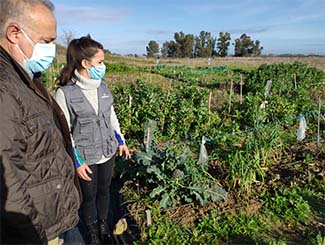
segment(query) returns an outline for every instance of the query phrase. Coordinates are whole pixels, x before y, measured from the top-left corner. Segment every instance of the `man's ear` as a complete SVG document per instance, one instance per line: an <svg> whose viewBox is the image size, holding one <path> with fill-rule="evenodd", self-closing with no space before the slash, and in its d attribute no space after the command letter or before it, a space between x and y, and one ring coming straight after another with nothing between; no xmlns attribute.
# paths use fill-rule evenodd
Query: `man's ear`
<svg viewBox="0 0 325 245"><path fill-rule="evenodd" d="M15 44L19 43L19 41L21 37L22 33L18 25L14 23L10 23L7 27L5 31L6 31L6 35L7 39L10 43Z"/></svg>

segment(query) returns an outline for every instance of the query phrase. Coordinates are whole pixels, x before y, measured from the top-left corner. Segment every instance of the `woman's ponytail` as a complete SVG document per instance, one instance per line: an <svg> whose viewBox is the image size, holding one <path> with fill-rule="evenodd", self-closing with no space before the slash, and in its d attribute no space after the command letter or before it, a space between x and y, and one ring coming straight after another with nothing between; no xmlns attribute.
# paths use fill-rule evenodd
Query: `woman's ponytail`
<svg viewBox="0 0 325 245"><path fill-rule="evenodd" d="M78 45L79 39L74 39L69 43L66 55L66 61L67 61L66 65L62 68L59 79L59 85L62 86L66 85L72 79L74 75L74 70L79 68L79 65L77 60L78 50Z"/></svg>

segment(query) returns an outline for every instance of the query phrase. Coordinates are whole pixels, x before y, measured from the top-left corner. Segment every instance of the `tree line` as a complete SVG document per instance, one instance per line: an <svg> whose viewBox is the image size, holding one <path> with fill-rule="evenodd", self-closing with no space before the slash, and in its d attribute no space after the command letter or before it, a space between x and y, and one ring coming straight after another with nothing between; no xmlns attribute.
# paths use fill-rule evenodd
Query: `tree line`
<svg viewBox="0 0 325 245"><path fill-rule="evenodd" d="M212 36L210 32L201 31L199 35L195 36L192 34L185 34L182 32L176 32L174 35L174 40L167 41L163 43L160 49L158 42L154 40L150 40L146 49L147 53L147 57L180 58L213 57L211 56L225 57L228 55L231 37L229 32L220 32L218 39ZM261 55L263 48L259 40L252 40L251 37L244 33L234 41L234 56L240 57L251 56L257 56Z"/></svg>

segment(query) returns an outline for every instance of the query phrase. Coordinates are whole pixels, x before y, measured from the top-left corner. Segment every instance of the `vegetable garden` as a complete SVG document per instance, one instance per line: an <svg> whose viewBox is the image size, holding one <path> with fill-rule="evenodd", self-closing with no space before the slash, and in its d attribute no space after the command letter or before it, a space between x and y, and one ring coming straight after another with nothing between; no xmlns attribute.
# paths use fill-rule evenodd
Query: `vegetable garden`
<svg viewBox="0 0 325 245"><path fill-rule="evenodd" d="M108 74L146 74L163 77L164 84L155 84L143 79L133 80L126 84L111 84L107 76L107 81L114 95L116 112L129 147L134 152L131 161L117 158L114 190L120 195L125 217L130 227L126 232L130 241L137 244L325 244L325 181L325 104L325 73L301 63L283 64L285 63L264 65L248 70L224 66L212 67L198 67L163 65L139 67L122 64L108 64ZM48 86L53 86L52 79L57 75L53 70L47 76Z"/></svg>

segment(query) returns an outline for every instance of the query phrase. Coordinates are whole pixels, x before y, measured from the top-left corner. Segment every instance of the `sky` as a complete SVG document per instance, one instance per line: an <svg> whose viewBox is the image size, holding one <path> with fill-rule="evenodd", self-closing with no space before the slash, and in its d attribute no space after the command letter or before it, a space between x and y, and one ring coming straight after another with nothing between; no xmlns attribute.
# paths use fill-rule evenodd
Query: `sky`
<svg viewBox="0 0 325 245"><path fill-rule="evenodd" d="M231 33L231 44L244 33L250 36L252 40L259 40L264 49L262 54L310 54L325 55L325 0L51 0L55 6L55 13L58 23L58 42L64 44L63 33L72 33L75 38L89 34L96 40L102 43L104 47L114 53L125 55L130 54L136 54L141 55L146 53L146 47L151 39L158 42L161 47L164 42L174 40L174 32L181 32L198 36L201 31L209 32L218 39L219 32L227 32ZM230 44L229 53L233 54L234 46Z"/></svg>

